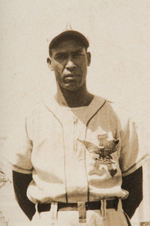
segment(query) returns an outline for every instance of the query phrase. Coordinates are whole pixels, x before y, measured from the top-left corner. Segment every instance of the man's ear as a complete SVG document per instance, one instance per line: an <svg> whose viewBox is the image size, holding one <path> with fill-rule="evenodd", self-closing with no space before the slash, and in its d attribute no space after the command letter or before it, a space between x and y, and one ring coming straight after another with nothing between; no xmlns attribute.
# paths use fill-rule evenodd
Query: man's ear
<svg viewBox="0 0 150 226"><path fill-rule="evenodd" d="M88 66L90 65L91 61L91 53L89 52L87 52L87 56Z"/></svg>
<svg viewBox="0 0 150 226"><path fill-rule="evenodd" d="M49 58L47 58L47 62L48 66L52 71L51 59Z"/></svg>
<svg viewBox="0 0 150 226"><path fill-rule="evenodd" d="M50 65L51 65L51 59L49 58L47 58L47 64Z"/></svg>

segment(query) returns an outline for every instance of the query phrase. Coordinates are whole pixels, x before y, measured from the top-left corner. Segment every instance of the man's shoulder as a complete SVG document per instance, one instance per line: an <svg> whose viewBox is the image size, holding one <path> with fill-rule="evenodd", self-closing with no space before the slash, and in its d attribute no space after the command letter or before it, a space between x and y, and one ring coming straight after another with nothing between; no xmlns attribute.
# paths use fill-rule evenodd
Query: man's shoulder
<svg viewBox="0 0 150 226"><path fill-rule="evenodd" d="M118 112L122 110L120 109L124 109L116 102L111 100L104 97L99 96L95 95L94 97L95 101L96 99L95 104L99 105L103 105L101 106L105 108L103 109L107 109L111 111L111 110L115 112L115 111Z"/></svg>
<svg viewBox="0 0 150 226"><path fill-rule="evenodd" d="M112 117L114 117L120 121L126 123L127 123L128 120L130 120L134 121L132 116L130 112L125 108L124 104L119 102L115 101L105 98L104 98L100 96L96 96L97 102L102 103L103 101L103 108L105 115L106 113L106 112Z"/></svg>
<svg viewBox="0 0 150 226"><path fill-rule="evenodd" d="M27 121L29 120L37 117L41 114L42 114L43 111L44 113L45 107L44 102L41 100L39 101L31 106L31 107L26 110L25 117Z"/></svg>
<svg viewBox="0 0 150 226"><path fill-rule="evenodd" d="M112 101L110 104L113 110L118 116L119 118L126 121L127 120L133 120L133 118L131 112L129 112L129 111L125 106L123 103L117 102L113 101L115 102Z"/></svg>

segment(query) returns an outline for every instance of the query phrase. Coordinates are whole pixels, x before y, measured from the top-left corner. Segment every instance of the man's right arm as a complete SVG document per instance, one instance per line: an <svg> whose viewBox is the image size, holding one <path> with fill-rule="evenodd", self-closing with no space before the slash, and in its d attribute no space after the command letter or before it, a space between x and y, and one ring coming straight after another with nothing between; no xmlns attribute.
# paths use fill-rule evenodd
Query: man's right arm
<svg viewBox="0 0 150 226"><path fill-rule="evenodd" d="M16 198L19 205L24 212L30 220L31 220L35 212L35 206L28 198L26 194L27 188L32 179L32 174L27 174L19 173L15 171L12 172L13 176L13 184Z"/></svg>

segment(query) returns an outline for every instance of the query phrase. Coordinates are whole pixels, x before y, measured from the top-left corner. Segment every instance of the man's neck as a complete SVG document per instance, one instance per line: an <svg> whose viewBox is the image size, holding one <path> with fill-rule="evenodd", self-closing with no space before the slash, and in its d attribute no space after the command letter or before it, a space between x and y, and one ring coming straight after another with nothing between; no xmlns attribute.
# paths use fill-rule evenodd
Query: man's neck
<svg viewBox="0 0 150 226"><path fill-rule="evenodd" d="M75 91L71 91L61 88L58 86L57 85L56 101L57 99L58 103L65 106L74 107L88 106L92 100L93 99L93 95L87 91L86 86L80 88L79 90Z"/></svg>

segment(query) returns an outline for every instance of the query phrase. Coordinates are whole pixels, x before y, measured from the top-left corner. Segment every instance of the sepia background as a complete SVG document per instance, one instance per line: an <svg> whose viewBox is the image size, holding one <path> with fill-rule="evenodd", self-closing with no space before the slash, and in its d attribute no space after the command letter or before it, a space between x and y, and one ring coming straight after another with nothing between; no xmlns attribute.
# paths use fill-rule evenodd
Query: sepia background
<svg viewBox="0 0 150 226"><path fill-rule="evenodd" d="M88 84L89 90L98 95L105 97L122 105L136 121L140 134L140 146L142 152L149 152L150 142L150 96L149 92L150 88L150 0L93 0L34 0L0 0L0 105L0 168L4 171L9 179L4 185L0 187L0 209L8 222L9 226L23 225L28 221L16 203L12 187L10 170L7 161L7 154L4 147L9 135L22 120L24 116L32 106L40 100L43 95L49 95L55 92L55 83L54 76L50 71L45 60L48 56L48 46L49 42L53 36L69 27L79 30L84 33L90 42L90 50L92 54L92 62L88 74ZM150 221L150 215L149 211L150 203L150 160L146 161L144 167L144 199L132 220L133 224L138 226L140 221Z"/></svg>

